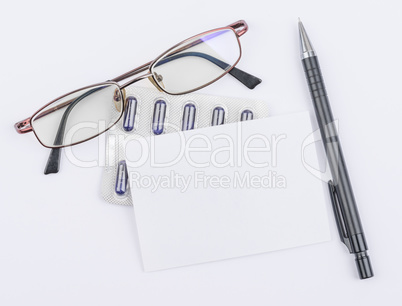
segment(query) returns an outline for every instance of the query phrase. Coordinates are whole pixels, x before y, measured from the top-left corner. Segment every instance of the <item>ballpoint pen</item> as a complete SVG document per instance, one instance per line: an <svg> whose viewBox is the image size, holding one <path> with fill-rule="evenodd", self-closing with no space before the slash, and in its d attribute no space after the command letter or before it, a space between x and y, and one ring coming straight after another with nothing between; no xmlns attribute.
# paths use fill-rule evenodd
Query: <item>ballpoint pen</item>
<svg viewBox="0 0 402 306"><path fill-rule="evenodd" d="M315 111L316 116L332 176L332 181L328 182L331 199L339 234L341 240L347 247L350 253L355 255L355 259L360 278L364 279L372 277L373 273L369 257L367 253L368 248L352 189L344 158L341 147L328 98L317 56L307 35L302 23L299 18L299 30L300 38L301 58Z"/></svg>

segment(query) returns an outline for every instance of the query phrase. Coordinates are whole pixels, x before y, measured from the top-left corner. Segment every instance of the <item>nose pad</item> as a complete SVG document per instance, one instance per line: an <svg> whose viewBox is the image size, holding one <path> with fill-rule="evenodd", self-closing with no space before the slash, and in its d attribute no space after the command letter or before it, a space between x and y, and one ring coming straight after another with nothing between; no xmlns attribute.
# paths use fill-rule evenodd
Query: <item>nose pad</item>
<svg viewBox="0 0 402 306"><path fill-rule="evenodd" d="M156 79L158 82L162 82L163 80L163 79L162 75L160 75L155 72L154 74L156 78Z"/></svg>
<svg viewBox="0 0 402 306"><path fill-rule="evenodd" d="M165 87L163 83L163 76L154 72L154 74L155 78L159 85L160 84L164 89Z"/></svg>
<svg viewBox="0 0 402 306"><path fill-rule="evenodd" d="M118 112L122 112L122 107L124 99L125 94L125 90L124 89L122 90L123 96L122 98L121 93L122 92L118 89L116 89L114 93L113 99L115 107Z"/></svg>
<svg viewBox="0 0 402 306"><path fill-rule="evenodd" d="M160 88L158 84L157 84L152 76L151 76L147 78L149 79L149 81L161 92L163 92Z"/></svg>

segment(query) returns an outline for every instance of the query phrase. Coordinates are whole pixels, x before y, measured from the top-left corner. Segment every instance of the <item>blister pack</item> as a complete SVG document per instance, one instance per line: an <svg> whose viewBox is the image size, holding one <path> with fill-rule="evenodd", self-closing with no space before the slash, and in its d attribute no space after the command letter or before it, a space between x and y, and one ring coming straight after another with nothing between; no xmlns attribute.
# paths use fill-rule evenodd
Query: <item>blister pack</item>
<svg viewBox="0 0 402 306"><path fill-rule="evenodd" d="M216 126L218 125L267 117L269 112L265 101L253 100L240 98L224 97L193 93L175 96L169 95L152 88L133 86L126 88L126 108L121 121L106 133L106 150L105 154L106 160L102 181L102 197L109 203L124 205L132 205L131 191L129 187L125 151L126 145L129 141L141 137L157 137L164 134Z"/></svg>

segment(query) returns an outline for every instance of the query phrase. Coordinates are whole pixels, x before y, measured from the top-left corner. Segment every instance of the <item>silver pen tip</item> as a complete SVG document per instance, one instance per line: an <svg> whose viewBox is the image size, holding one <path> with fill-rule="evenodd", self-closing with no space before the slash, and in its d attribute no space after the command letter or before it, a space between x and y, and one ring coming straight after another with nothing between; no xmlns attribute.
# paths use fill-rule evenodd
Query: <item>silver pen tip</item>
<svg viewBox="0 0 402 306"><path fill-rule="evenodd" d="M300 50L301 58L304 59L306 58L316 56L315 51L311 43L303 25L299 17L298 25L299 29L300 41Z"/></svg>

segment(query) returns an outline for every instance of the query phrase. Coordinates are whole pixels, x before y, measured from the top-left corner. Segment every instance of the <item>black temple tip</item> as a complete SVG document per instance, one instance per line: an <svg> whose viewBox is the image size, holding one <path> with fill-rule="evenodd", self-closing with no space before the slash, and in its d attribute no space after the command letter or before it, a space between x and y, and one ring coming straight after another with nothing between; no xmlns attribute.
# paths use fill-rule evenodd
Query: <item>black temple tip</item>
<svg viewBox="0 0 402 306"><path fill-rule="evenodd" d="M229 71L229 75L230 74L250 89L253 89L263 81L259 78L245 72L235 67Z"/></svg>
<svg viewBox="0 0 402 306"><path fill-rule="evenodd" d="M44 172L45 175L59 172L60 164L61 148L53 148L50 153Z"/></svg>

